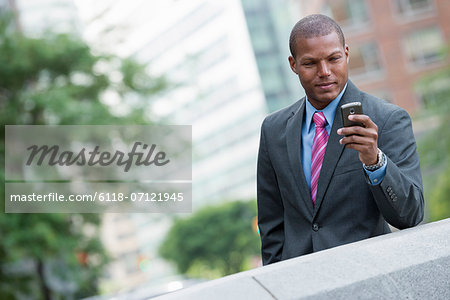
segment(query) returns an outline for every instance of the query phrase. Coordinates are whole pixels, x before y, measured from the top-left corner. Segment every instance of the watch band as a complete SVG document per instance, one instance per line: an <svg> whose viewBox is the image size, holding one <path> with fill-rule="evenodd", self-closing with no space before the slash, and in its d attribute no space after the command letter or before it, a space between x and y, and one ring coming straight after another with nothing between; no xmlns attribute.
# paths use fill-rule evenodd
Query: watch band
<svg viewBox="0 0 450 300"><path fill-rule="evenodd" d="M379 149L378 148L377 163L372 165L367 165L363 164L363 166L366 170L370 171L374 171L382 167L385 163L386 157L385 159L385 154Z"/></svg>

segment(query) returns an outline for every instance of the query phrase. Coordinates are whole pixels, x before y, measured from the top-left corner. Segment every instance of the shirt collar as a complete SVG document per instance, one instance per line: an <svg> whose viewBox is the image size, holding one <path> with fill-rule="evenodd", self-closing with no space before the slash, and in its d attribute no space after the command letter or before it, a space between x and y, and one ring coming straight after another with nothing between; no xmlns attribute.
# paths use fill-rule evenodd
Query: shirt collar
<svg viewBox="0 0 450 300"><path fill-rule="evenodd" d="M346 83L343 89L337 97L333 100L322 110L318 110L312 106L307 97L306 95L306 120L305 118L307 128L306 128L308 133L309 132L311 128L312 118L314 113L317 112L323 112L328 124L330 127L333 123L337 107L346 89L347 85L347 83Z"/></svg>

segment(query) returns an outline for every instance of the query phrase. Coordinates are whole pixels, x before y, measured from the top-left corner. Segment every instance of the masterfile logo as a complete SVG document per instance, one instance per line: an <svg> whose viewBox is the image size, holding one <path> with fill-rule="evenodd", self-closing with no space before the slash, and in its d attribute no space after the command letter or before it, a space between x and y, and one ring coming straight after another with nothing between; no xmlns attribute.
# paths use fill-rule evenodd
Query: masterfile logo
<svg viewBox="0 0 450 300"><path fill-rule="evenodd" d="M100 152L100 146L96 146L91 152L83 148L77 153L70 151L64 151L60 152L60 148L57 144L50 147L47 145L37 146L39 145L33 145L27 148L31 152L26 163L27 167L33 164L35 158L40 154L35 163L39 166L41 166L45 159L48 165L52 166L56 165L65 166L70 166L75 164L79 166L94 166L98 165L103 166L108 166L114 164L118 166L124 166L124 171L128 172L133 163L134 157L136 157L135 164L138 166L142 165L149 166L153 164L156 166L162 166L170 162L170 160L166 159L166 153L163 151L155 152L156 147L155 143L150 146L144 143L139 142L135 142L131 151L126 154L124 152L117 150L113 153L108 151ZM140 146L143 151L137 151Z"/></svg>
<svg viewBox="0 0 450 300"><path fill-rule="evenodd" d="M171 125L167 126L106 126L102 125L82 126L69 125L63 126L20 126L6 125L6 172L9 180L148 180L192 180L192 126Z"/></svg>

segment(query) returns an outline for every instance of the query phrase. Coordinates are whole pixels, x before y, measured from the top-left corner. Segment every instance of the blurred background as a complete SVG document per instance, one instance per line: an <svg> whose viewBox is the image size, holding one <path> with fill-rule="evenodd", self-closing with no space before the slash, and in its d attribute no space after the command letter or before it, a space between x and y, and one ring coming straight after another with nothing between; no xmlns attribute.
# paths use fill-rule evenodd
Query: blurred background
<svg viewBox="0 0 450 300"><path fill-rule="evenodd" d="M256 164L260 125L265 116L300 99L305 93L287 64L289 31L301 17L313 13L321 13L331 16L341 25L350 49L350 78L361 89L405 108L413 118L425 188L426 223L450 217L450 112L450 2L446 0L198 0L181 1L177 0L0 0L0 114L2 122L0 160L4 167L4 125L21 124L94 124L180 124L193 126L193 214L0 214L0 299L145 299L200 282L260 266L259 243L256 220ZM4 206L4 190L0 190L0 204ZM0 176L5 179L2 166Z"/></svg>

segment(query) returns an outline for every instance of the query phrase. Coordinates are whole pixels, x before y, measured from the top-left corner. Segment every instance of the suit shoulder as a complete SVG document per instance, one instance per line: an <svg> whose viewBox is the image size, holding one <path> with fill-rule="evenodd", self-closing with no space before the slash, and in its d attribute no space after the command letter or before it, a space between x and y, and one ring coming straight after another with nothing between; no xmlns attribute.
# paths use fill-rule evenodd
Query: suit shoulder
<svg viewBox="0 0 450 300"><path fill-rule="evenodd" d="M284 124L293 114L294 113L298 111L301 105L304 101L304 98L303 98L288 106L271 113L264 118L263 122L263 126L266 124L270 124L270 126L272 126L280 124Z"/></svg>
<svg viewBox="0 0 450 300"><path fill-rule="evenodd" d="M391 103L386 100L379 98L364 92L360 92L363 99L363 111L367 113L375 122L378 125L382 125L390 118L394 115L399 116L399 115L403 117L410 118L410 117L407 111L401 107Z"/></svg>
<svg viewBox="0 0 450 300"><path fill-rule="evenodd" d="M404 109L386 100L379 98L375 96L362 91L361 90L361 94L366 103L365 104L369 106L371 109L383 111L384 113L388 112L401 111L405 111Z"/></svg>

